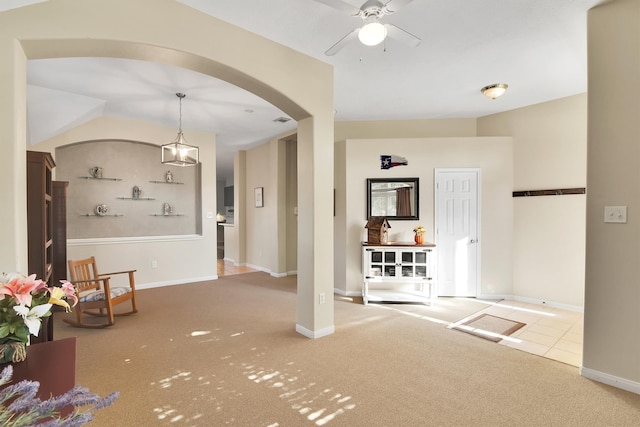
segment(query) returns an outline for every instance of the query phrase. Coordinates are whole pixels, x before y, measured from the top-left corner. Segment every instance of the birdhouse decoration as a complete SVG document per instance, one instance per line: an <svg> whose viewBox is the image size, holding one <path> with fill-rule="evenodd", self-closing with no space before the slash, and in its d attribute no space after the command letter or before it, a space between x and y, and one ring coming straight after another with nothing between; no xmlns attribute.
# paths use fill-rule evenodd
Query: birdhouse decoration
<svg viewBox="0 0 640 427"><path fill-rule="evenodd" d="M391 227L386 217L380 216L374 216L370 217L365 227L368 231L367 236L367 244L386 244L388 240L388 229Z"/></svg>

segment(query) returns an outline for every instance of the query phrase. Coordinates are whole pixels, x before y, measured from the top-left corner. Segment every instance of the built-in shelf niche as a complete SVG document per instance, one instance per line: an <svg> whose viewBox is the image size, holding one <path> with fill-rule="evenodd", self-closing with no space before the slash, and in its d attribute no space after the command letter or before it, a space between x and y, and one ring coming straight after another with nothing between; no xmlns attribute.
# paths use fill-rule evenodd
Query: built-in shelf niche
<svg viewBox="0 0 640 427"><path fill-rule="evenodd" d="M59 164L55 178L69 181L69 205L68 238L73 239L162 236L175 235L192 235L201 233L202 219L197 213L201 208L200 201L199 166L186 168L168 167L159 163L160 147L146 143L116 140L101 140L73 144L56 148L56 160ZM149 214L165 215L158 201L181 207L178 215L169 220L152 220ZM103 221L96 220L91 202L97 198L110 205L108 214ZM91 170L96 167L102 168L103 175L97 178ZM168 170L172 172L171 179L166 179ZM135 195L136 186L141 191Z"/></svg>

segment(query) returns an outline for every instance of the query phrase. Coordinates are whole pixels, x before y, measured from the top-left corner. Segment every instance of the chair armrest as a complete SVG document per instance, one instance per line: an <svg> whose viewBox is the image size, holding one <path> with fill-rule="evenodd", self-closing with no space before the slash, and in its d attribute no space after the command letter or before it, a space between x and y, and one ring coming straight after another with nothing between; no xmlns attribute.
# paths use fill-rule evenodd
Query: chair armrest
<svg viewBox="0 0 640 427"><path fill-rule="evenodd" d="M102 273L98 274L98 277L106 276L110 275L123 274L133 273L137 271L138 270L129 270L125 271L120 271L116 272Z"/></svg>
<svg viewBox="0 0 640 427"><path fill-rule="evenodd" d="M113 272L109 273L98 274L98 277L102 277L107 275L128 274L129 282L129 287L133 290L135 290L135 282L134 273L138 270L128 270L126 271Z"/></svg>
<svg viewBox="0 0 640 427"><path fill-rule="evenodd" d="M77 284L93 282L99 281L104 282L108 282L110 278L110 276L104 276L100 275L100 276L93 279L71 281L72 284Z"/></svg>

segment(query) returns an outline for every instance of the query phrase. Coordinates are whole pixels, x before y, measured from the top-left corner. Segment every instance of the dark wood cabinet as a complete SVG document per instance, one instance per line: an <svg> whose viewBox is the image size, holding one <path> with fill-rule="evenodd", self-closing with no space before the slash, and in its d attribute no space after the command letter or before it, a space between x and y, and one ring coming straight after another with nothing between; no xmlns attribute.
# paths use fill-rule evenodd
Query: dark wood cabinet
<svg viewBox="0 0 640 427"><path fill-rule="evenodd" d="M34 274L50 286L58 285L60 279L66 279L66 192L67 182L53 182L52 173L55 163L50 153L44 152L27 151L27 218L28 240L28 271L24 274ZM38 337L31 336L31 342L35 343L53 340L53 322L51 318L44 318L41 332Z"/></svg>
<svg viewBox="0 0 640 427"><path fill-rule="evenodd" d="M56 166L50 153L27 151L27 210L28 232L28 274L36 274L38 278L49 283L53 269L53 214L52 191L52 169Z"/></svg>
<svg viewBox="0 0 640 427"><path fill-rule="evenodd" d="M67 210L66 203L68 182L62 181L52 181L52 197L53 207L52 212L53 216L52 220L53 228L52 232L53 240L53 248L52 273L50 285L59 285L61 280L67 280Z"/></svg>

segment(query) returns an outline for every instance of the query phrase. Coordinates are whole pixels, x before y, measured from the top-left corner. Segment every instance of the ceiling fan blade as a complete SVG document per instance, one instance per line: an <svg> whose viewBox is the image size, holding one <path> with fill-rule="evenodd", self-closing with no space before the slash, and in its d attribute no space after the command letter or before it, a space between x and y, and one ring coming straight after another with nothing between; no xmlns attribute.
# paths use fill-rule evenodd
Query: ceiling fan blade
<svg viewBox="0 0 640 427"><path fill-rule="evenodd" d="M417 47L420 43L421 39L414 35L392 24L384 24L387 31L388 36L401 42L409 46L413 47Z"/></svg>
<svg viewBox="0 0 640 427"><path fill-rule="evenodd" d="M391 0L385 4L384 9L384 13L388 15L396 12L405 6L413 1L414 0Z"/></svg>
<svg viewBox="0 0 640 427"><path fill-rule="evenodd" d="M340 11L349 15L355 16L359 16L362 12L360 9L353 6L341 0L315 0L316 2L321 3Z"/></svg>
<svg viewBox="0 0 640 427"><path fill-rule="evenodd" d="M352 40L357 37L358 31L359 33L360 28L357 28L347 34L341 39L326 51L325 50L325 55L329 56L333 56L343 48L347 44Z"/></svg>

